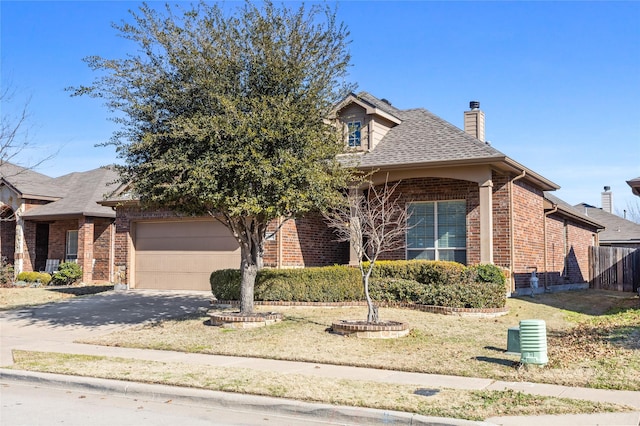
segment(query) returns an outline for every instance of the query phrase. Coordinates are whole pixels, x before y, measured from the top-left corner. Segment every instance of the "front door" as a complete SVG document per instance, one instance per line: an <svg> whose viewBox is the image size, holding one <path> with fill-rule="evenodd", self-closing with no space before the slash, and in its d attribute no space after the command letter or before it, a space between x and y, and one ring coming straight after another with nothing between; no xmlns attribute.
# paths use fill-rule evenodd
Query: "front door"
<svg viewBox="0 0 640 426"><path fill-rule="evenodd" d="M49 235L49 224L45 223L37 223L36 226L36 243L34 269L36 271L45 271L46 265L46 261L48 257Z"/></svg>

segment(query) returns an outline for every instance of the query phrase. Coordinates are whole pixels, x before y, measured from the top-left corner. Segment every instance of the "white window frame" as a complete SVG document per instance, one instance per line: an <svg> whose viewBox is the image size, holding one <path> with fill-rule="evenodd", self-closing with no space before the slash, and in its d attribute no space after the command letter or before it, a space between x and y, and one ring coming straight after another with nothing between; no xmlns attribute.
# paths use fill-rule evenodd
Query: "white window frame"
<svg viewBox="0 0 640 426"><path fill-rule="evenodd" d="M347 123L347 140L349 148L357 148L362 146L362 122L358 120L359 121L352 121ZM357 126L357 130L352 131L352 126ZM355 132L359 133L358 134L358 138L355 137ZM353 134L353 139L352 137Z"/></svg>
<svg viewBox="0 0 640 426"><path fill-rule="evenodd" d="M440 260L440 252L460 251L464 251L465 261L465 265L467 262L467 245L466 247L467 238L466 205L466 200L462 199L457 199L453 200L422 201L407 203L406 209L410 209L412 205L423 204L433 204L434 221L433 225L434 237L434 247L410 248L409 245L409 234L412 230L408 228L405 237L405 259L416 259L408 257L410 252L426 251L430 251L434 252L434 260ZM465 246L461 247L456 246L440 248L439 246L438 231L438 203L457 202L464 203L465 207L464 221L465 231ZM410 217L406 220L409 221Z"/></svg>

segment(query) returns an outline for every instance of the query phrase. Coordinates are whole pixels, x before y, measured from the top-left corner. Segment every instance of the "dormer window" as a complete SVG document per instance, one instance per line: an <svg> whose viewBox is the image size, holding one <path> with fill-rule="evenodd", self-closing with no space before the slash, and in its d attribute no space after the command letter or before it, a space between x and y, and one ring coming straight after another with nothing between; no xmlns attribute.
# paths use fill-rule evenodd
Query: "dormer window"
<svg viewBox="0 0 640 426"><path fill-rule="evenodd" d="M361 121L354 121L347 123L348 133L348 147L361 147Z"/></svg>

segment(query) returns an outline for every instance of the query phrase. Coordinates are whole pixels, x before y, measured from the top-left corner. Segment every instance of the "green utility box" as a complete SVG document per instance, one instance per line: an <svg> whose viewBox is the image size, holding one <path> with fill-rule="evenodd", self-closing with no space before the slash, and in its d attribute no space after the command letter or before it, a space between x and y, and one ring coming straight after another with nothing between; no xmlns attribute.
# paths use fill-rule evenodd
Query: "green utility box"
<svg viewBox="0 0 640 426"><path fill-rule="evenodd" d="M520 323L520 343L521 363L526 364L545 365L548 363L546 330L546 323L542 320L522 320Z"/></svg>
<svg viewBox="0 0 640 426"><path fill-rule="evenodd" d="M511 327L508 329L507 344L507 354L520 354L520 331L519 327Z"/></svg>

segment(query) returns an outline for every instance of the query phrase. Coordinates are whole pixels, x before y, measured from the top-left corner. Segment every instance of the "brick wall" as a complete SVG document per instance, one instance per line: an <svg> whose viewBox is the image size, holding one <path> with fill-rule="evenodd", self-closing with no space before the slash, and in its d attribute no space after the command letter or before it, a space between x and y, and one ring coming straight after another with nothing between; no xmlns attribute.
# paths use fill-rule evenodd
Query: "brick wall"
<svg viewBox="0 0 640 426"><path fill-rule="evenodd" d="M516 288L528 287L531 273L531 267L537 267L538 271L543 271L544 261L544 212L543 193L522 180L513 182L513 202L514 216L513 225L514 239L513 270Z"/></svg>
<svg viewBox="0 0 640 426"><path fill-rule="evenodd" d="M493 185L493 260L495 265L508 269L510 266L511 260L510 256L511 252L510 243L511 232L510 227L510 208L509 183L510 177L505 175L501 175L494 172L492 177Z"/></svg>
<svg viewBox="0 0 640 426"><path fill-rule="evenodd" d="M277 266L279 243L281 244L282 256L281 267L323 266L337 264L347 264L349 260L349 247L347 243L338 243L332 230L326 225L322 216L318 214L310 214L303 218L286 221L276 236L276 241L270 242L265 246L265 266ZM266 263L268 258L271 263Z"/></svg>
<svg viewBox="0 0 640 426"><path fill-rule="evenodd" d="M61 262L65 262L66 248L66 241L67 231L72 230L78 230L78 219L71 219L73 220L55 221L49 225L49 246L48 253L49 251L48 259L57 259Z"/></svg>
<svg viewBox="0 0 640 426"><path fill-rule="evenodd" d="M403 180L396 189L395 195L399 195L399 204L404 205L411 202L454 200L465 200L467 212L467 263L472 264L480 262L480 245L479 188L477 183L445 178L418 178ZM402 248L392 252L384 253L380 258L386 260L393 260L406 259L406 249Z"/></svg>
<svg viewBox="0 0 640 426"><path fill-rule="evenodd" d="M112 220L96 218L94 221L94 231L93 256L95 260L93 272L93 281L111 281L110 272L111 238Z"/></svg>

